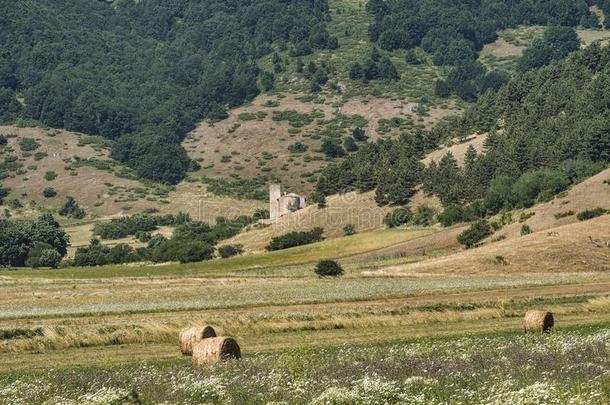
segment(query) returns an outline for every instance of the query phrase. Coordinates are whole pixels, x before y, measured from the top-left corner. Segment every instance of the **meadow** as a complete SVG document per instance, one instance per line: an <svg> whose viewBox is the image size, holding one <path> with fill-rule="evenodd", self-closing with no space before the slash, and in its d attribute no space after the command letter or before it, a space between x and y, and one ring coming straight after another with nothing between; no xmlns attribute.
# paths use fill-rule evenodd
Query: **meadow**
<svg viewBox="0 0 610 405"><path fill-rule="evenodd" d="M282 251L188 265L137 266L3 271L0 275L0 404L133 403L308 403L320 404L417 403L541 403L606 403L609 397L610 277L605 271L511 272L495 267L474 272L452 274L433 272L384 273L388 267L408 265L452 252L383 257L387 247L437 235L434 228L364 233ZM194 370L178 350L178 332L185 326L202 323L213 324L219 333L237 338L245 358L241 360ZM523 336L520 324L524 311L541 307L553 312L558 325L550 336ZM317 278L312 271L317 257L338 257L346 273L341 279Z"/></svg>
<svg viewBox="0 0 610 405"><path fill-rule="evenodd" d="M512 333L457 337L450 340L431 338L372 345L344 345L322 348L300 348L277 353L258 353L240 360L196 370L188 366L186 361L166 362L143 362L136 365L106 368L88 368L68 371L58 370L16 378L0 376L0 403L5 404L136 404L140 403L281 404L447 404L607 404L610 399L610 333L607 328L594 327L578 331L566 331L548 336L525 336Z"/></svg>

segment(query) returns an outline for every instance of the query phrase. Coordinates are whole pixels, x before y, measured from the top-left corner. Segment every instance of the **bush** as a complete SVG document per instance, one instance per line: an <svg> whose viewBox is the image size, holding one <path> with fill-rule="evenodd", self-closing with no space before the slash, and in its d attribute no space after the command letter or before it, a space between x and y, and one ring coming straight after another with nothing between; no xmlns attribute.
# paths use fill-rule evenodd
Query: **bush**
<svg viewBox="0 0 610 405"><path fill-rule="evenodd" d="M225 245L219 248L218 247L218 252L221 258L227 258L239 255L243 253L243 246L241 245Z"/></svg>
<svg viewBox="0 0 610 405"><path fill-rule="evenodd" d="M314 243L323 240L323 229L318 227L317 227L307 232L291 232L284 235L272 238L271 242L266 247L266 251L274 251Z"/></svg>
<svg viewBox="0 0 610 405"><path fill-rule="evenodd" d="M436 213L435 209L426 205L419 205L415 210L412 221L414 225L428 226L433 224Z"/></svg>
<svg viewBox="0 0 610 405"><path fill-rule="evenodd" d="M8 141L8 140L5 135L1 134L0 135L0 146L4 146L7 145Z"/></svg>
<svg viewBox="0 0 610 405"><path fill-rule="evenodd" d="M288 150L292 153L296 154L299 153L303 153L307 151L309 147L301 142L297 142L288 146Z"/></svg>
<svg viewBox="0 0 610 405"><path fill-rule="evenodd" d="M47 171L44 176L44 179L48 181L51 181L57 178L57 173L53 171Z"/></svg>
<svg viewBox="0 0 610 405"><path fill-rule="evenodd" d="M36 220L14 220L6 219L0 220L0 266L6 266L21 267L25 265L34 267L42 265L53 267L53 255L45 250L54 250L61 256L66 255L69 238L50 214L43 214Z"/></svg>
<svg viewBox="0 0 610 405"><path fill-rule="evenodd" d="M74 261L74 265L79 266L98 266L112 264L120 264L139 261L143 259L139 255L133 248L126 244L118 244L112 247L105 246L97 239L92 239L89 246L81 247L76 250Z"/></svg>
<svg viewBox="0 0 610 405"><path fill-rule="evenodd" d="M471 227L460 234L457 239L460 244L464 245L468 248L472 247L482 240L493 234L493 231L491 226L487 220L480 220L471 225Z"/></svg>
<svg viewBox="0 0 610 405"><path fill-rule="evenodd" d="M149 258L155 262L179 261L181 263L197 262L212 259L214 252L214 248L209 244L205 242L194 240L160 240L151 249L148 253ZM148 246L151 246L150 241Z"/></svg>
<svg viewBox="0 0 610 405"><path fill-rule="evenodd" d="M566 217L571 216L575 214L575 212L571 210L567 211L565 211L563 212L557 213L554 215L555 219L560 219Z"/></svg>
<svg viewBox="0 0 610 405"><path fill-rule="evenodd" d="M570 180L563 172L550 169L542 169L525 173L518 179L512 187L512 197L514 200L514 205L518 207L528 207L534 204L537 200L541 202L548 201L556 194L566 189L571 184Z"/></svg>
<svg viewBox="0 0 610 405"><path fill-rule="evenodd" d="M84 209L80 208L76 201L72 198L74 197L68 196L65 203L62 207L58 212L60 216L68 217L76 219L80 219L84 218L86 214Z"/></svg>
<svg viewBox="0 0 610 405"><path fill-rule="evenodd" d="M2 205L4 201L3 201L5 197L7 197L10 193L11 188L4 188L0 186L0 205Z"/></svg>
<svg viewBox="0 0 610 405"><path fill-rule="evenodd" d="M175 256L178 261L182 263L198 262L211 259L214 253L214 248L204 242L194 241L191 242L175 244Z"/></svg>
<svg viewBox="0 0 610 405"><path fill-rule="evenodd" d="M40 145L35 139L31 138L22 138L19 142L19 146L22 151L27 152L32 151L37 149L41 146Z"/></svg>
<svg viewBox="0 0 610 405"><path fill-rule="evenodd" d="M356 234L356 229L355 225L351 224L347 224L343 229L343 231L345 236L350 236Z"/></svg>
<svg viewBox="0 0 610 405"><path fill-rule="evenodd" d="M521 236L524 236L532 233L532 231L529 225L527 224L523 224L520 232Z"/></svg>
<svg viewBox="0 0 610 405"><path fill-rule="evenodd" d="M464 206L451 204L442 213L438 215L438 219L441 224L446 227L457 223L468 222L475 220L477 216L473 209L469 206L464 207Z"/></svg>
<svg viewBox="0 0 610 405"><path fill-rule="evenodd" d="M57 268L62 258L60 253L53 249L47 249L42 251L39 257L38 264L39 267L44 267Z"/></svg>
<svg viewBox="0 0 610 405"><path fill-rule="evenodd" d="M340 265L336 262L332 260L323 260L318 262L314 270L317 275L321 277L337 277L342 276L344 272Z"/></svg>
<svg viewBox="0 0 610 405"><path fill-rule="evenodd" d="M366 134L365 130L359 127L358 127L354 129L352 133L352 137L358 142L364 142L368 140L368 136Z"/></svg>
<svg viewBox="0 0 610 405"><path fill-rule="evenodd" d="M143 231L137 231L134 236L139 241L143 243L147 243L148 242L152 239L152 235L151 232Z"/></svg>
<svg viewBox="0 0 610 405"><path fill-rule="evenodd" d="M43 267L57 268L61 260L62 256L59 252L50 245L45 243L36 242L29 252L25 264L28 267L36 268Z"/></svg>
<svg viewBox="0 0 610 405"><path fill-rule="evenodd" d="M387 214L384 218L384 224L391 228L400 226L408 223L413 219L413 214L409 207L403 207L397 209L392 212Z"/></svg>
<svg viewBox="0 0 610 405"><path fill-rule="evenodd" d="M340 157L345 155L345 151L341 145L339 140L331 138L326 138L322 143L321 147L321 151L328 157L333 158Z"/></svg>
<svg viewBox="0 0 610 405"><path fill-rule="evenodd" d="M57 193L55 189L51 187L48 187L44 189L42 195L46 198L52 198L56 196L57 194Z"/></svg>
<svg viewBox="0 0 610 405"><path fill-rule="evenodd" d="M326 207L326 199L325 195L321 192L317 191L314 191L310 196L309 201L316 204L321 209Z"/></svg>
<svg viewBox="0 0 610 405"><path fill-rule="evenodd" d="M157 229L157 225L160 223L160 218L145 214L134 214L136 215L113 219L109 222L98 223L94 226L93 233L103 239L119 239L131 235L136 235L140 232L149 232Z"/></svg>
<svg viewBox="0 0 610 405"><path fill-rule="evenodd" d="M587 220L598 217L606 213L606 210L602 208L598 207L598 208L583 211L577 214L577 219L581 221Z"/></svg>

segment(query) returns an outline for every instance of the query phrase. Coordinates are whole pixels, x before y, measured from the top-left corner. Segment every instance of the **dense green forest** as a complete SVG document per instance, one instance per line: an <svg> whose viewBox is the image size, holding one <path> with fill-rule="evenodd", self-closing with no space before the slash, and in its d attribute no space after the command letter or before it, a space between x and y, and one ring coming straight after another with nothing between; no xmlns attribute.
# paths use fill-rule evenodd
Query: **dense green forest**
<svg viewBox="0 0 610 405"><path fill-rule="evenodd" d="M562 190L604 168L610 161L610 48L593 45L586 49L575 52L563 60L516 76L496 93L488 92L461 117L444 121L431 130L407 134L396 140L381 140L364 146L340 163L331 165L324 169L317 183L317 190L327 195L349 189L356 189L362 191L375 190L378 204L404 204L415 193L417 185L423 184L424 190L438 196L445 207L453 211L459 221L460 216L470 219L496 213L506 208L529 206L538 201L546 201ZM462 139L475 132L488 132L484 153L478 155L472 147L468 151L464 167L459 167L455 158L448 153L441 161L424 168L419 160L427 151L435 149L440 143L456 137ZM457 213L456 206L467 206Z"/></svg>
<svg viewBox="0 0 610 405"><path fill-rule="evenodd" d="M326 0L285 1L281 0L177 0L169 2L158 0L77 1L59 0L0 2L0 122L13 122L19 119L31 119L47 125L97 135L116 140L112 156L132 167L142 177L173 184L182 179L192 163L179 143L201 117L219 119L226 115L225 108L239 105L259 93L256 80L264 74L257 66L257 59L272 51L272 45L289 51L292 56L306 55L315 49L336 46L336 39L330 37L324 24L329 15Z"/></svg>
<svg viewBox="0 0 610 405"><path fill-rule="evenodd" d="M366 7L374 17L374 21L369 30L371 40L377 42L382 49L391 50L402 48L407 49L419 46L433 55L437 64L452 64L476 58L476 53L486 44L497 40L497 30L523 25L598 26L599 22L596 16L589 11L589 6L585 0L493 0L483 1L461 0L369 0Z"/></svg>
<svg viewBox="0 0 610 405"><path fill-rule="evenodd" d="M439 0L370 0L366 7L375 19L369 30L370 39L386 50L421 48L432 55L432 62L437 65L450 67L447 80L439 80L436 84L436 94L443 97L454 94L467 101L474 101L488 90L497 90L509 78L504 71L487 72L486 68L477 60L479 52L485 44L496 41L499 30L520 25L539 25L565 27L583 26L597 28L600 24L598 16L590 12L588 3L584 0L497 0L480 1L462 0L457 1ZM525 67L540 67L553 60L559 59L574 49L570 39L551 32L556 40L550 44L548 40L530 52ZM552 45L560 49L555 50Z"/></svg>

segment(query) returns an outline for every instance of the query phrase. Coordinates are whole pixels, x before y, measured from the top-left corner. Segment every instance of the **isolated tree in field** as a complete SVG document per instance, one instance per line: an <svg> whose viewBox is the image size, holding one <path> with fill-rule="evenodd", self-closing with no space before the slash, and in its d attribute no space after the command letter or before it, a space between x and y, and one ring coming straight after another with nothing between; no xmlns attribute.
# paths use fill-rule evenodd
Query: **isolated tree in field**
<svg viewBox="0 0 610 405"><path fill-rule="evenodd" d="M336 261L330 260L323 260L318 262L314 270L317 275L321 277L337 277L342 276L344 272L342 268Z"/></svg>

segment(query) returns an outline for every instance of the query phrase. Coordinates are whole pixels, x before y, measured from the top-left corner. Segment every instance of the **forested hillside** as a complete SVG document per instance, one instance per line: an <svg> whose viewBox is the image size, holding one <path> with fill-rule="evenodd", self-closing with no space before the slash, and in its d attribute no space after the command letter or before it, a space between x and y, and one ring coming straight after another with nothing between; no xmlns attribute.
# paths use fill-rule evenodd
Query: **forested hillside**
<svg viewBox="0 0 610 405"><path fill-rule="evenodd" d="M48 125L105 137L116 140L112 156L129 165L142 177L168 183L178 183L193 164L179 143L201 118L219 119L226 116L225 106L236 106L252 98L259 92L257 82L260 76L265 77L257 65L257 59L270 52L272 43L289 51L292 56L306 55L316 48L335 47L337 42L329 36L324 24L328 14L326 0L307 0L296 2L273 0L258 1L182 0L168 2L156 0L102 2L93 0L75 2L62 0L3 2L0 8L0 121L32 120Z"/></svg>
<svg viewBox="0 0 610 405"><path fill-rule="evenodd" d="M404 204L413 195L418 184L423 183L425 190L438 196L445 207L469 204L468 208L457 213L458 220L493 214L505 208L528 206L536 202L548 200L574 183L599 171L610 162L610 124L608 95L610 91L610 48L594 45L586 49L576 52L563 61L516 76L497 93L488 92L461 117L445 122L431 130L406 135L396 140L382 140L362 148L339 165L332 165L325 169L317 184L318 192L329 194L350 188L366 191L375 189L378 204ZM419 161L426 151L434 149L442 142L455 138L462 139L475 132L488 132L484 154L479 154L472 148L467 152L464 167L460 168L452 155L448 154L437 163L424 167Z"/></svg>
<svg viewBox="0 0 610 405"><path fill-rule="evenodd" d="M507 79L507 75L499 70L486 73L485 67L476 60L484 45L495 41L499 30L522 25L535 25L573 27L579 25L585 27L598 27L600 24L598 16L590 11L587 1L583 0L502 0L481 2L436 0L432 1L412 0L387 1L381 0L372 0L367 3L367 10L374 16L374 22L369 29L370 39L386 50L421 48L430 54L435 65L451 67L448 79L437 81L436 91L438 95L445 97L452 93L467 101L473 101L489 89L497 90ZM559 48L575 49L562 44ZM551 58L546 55L539 57L543 60ZM558 52L546 47L549 52ZM407 58L413 59L412 52Z"/></svg>

